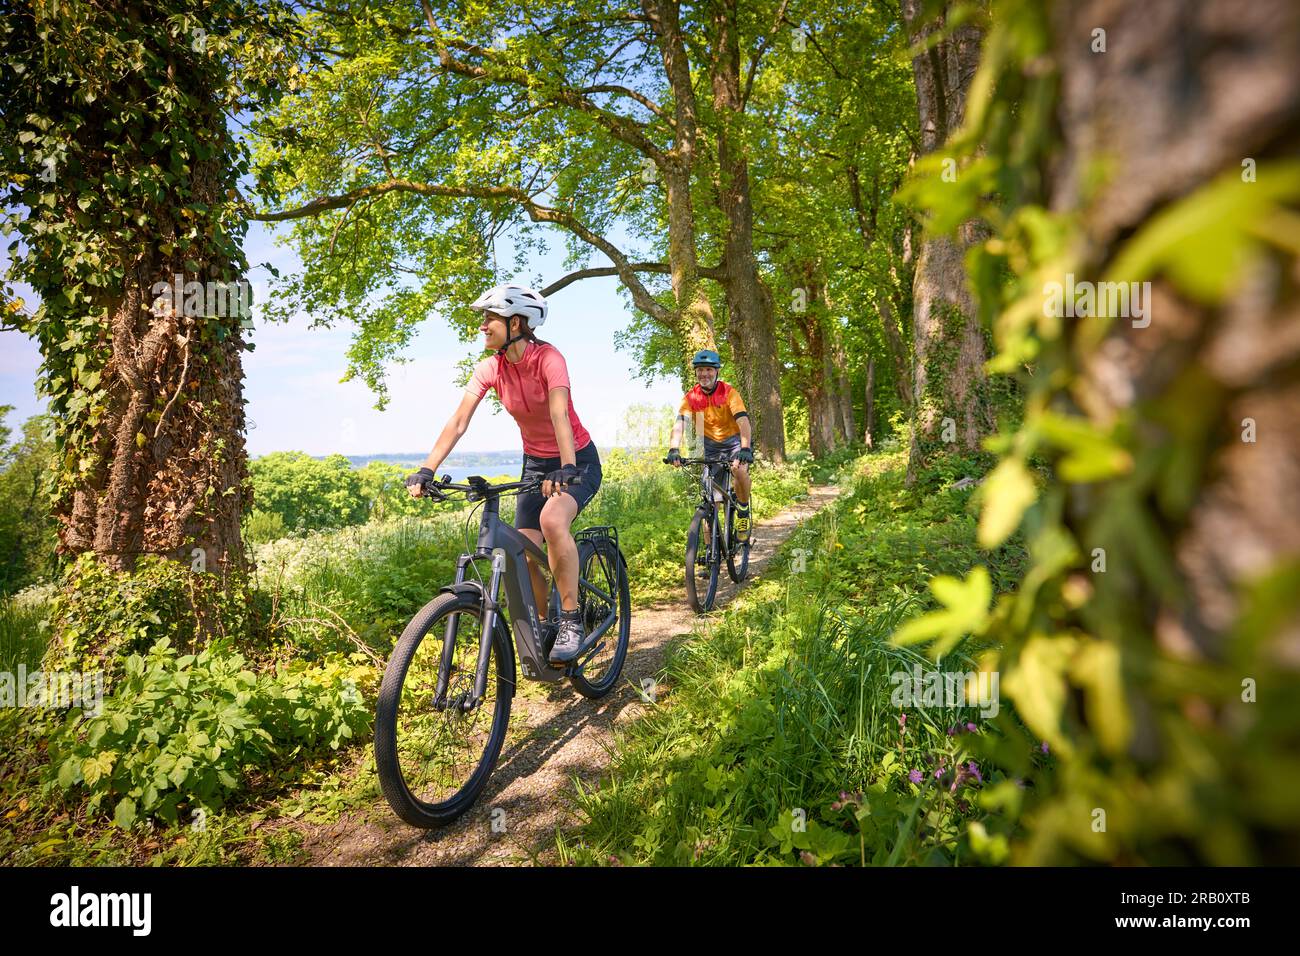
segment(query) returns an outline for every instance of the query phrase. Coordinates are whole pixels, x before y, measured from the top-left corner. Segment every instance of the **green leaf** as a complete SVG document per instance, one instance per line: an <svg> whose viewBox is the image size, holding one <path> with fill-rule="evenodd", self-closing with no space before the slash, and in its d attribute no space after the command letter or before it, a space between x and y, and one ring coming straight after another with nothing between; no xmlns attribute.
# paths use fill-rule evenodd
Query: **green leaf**
<svg viewBox="0 0 1300 956"><path fill-rule="evenodd" d="M125 829L131 827L137 818L137 806L135 801L125 797L116 805L114 819L115 824Z"/></svg>
<svg viewBox="0 0 1300 956"><path fill-rule="evenodd" d="M989 605L992 597L992 586L987 567L977 564L964 581L942 574L931 579L930 587L936 598L945 606L944 610L927 613L908 622L894 632L890 643L902 646L938 638L938 642L931 652L940 657L965 635L980 632L987 622Z"/></svg>
<svg viewBox="0 0 1300 956"><path fill-rule="evenodd" d="M1036 501L1037 491L1032 476L1020 459L1015 457L1003 460L990 474L981 488L982 506L978 531L978 542L982 548L993 548L1003 543L1018 527L1025 511Z"/></svg>
<svg viewBox="0 0 1300 956"><path fill-rule="evenodd" d="M1054 749L1064 754L1073 753L1073 748L1061 728L1061 718L1067 691L1065 675L1076 646L1076 639L1067 635L1048 636L1039 634L1032 637L1025 643L1014 665L1003 679L1002 686L1029 728Z"/></svg>
<svg viewBox="0 0 1300 956"><path fill-rule="evenodd" d="M1131 717L1124 696L1119 648L1113 642L1097 640L1087 643L1076 656L1072 665L1071 676L1085 691L1085 709L1089 723L1103 749L1112 754L1122 753L1129 743L1133 730Z"/></svg>

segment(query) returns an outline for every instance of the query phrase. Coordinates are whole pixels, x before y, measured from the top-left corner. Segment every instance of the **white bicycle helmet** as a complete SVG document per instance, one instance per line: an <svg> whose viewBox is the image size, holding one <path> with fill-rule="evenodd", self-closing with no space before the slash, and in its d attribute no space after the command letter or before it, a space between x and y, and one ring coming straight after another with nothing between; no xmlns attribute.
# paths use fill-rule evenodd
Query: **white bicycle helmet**
<svg viewBox="0 0 1300 956"><path fill-rule="evenodd" d="M525 318L530 329L537 329L545 323L548 310L547 301L541 294L530 288L515 284L501 284L482 294L469 308L480 311L490 311L508 319L517 315Z"/></svg>

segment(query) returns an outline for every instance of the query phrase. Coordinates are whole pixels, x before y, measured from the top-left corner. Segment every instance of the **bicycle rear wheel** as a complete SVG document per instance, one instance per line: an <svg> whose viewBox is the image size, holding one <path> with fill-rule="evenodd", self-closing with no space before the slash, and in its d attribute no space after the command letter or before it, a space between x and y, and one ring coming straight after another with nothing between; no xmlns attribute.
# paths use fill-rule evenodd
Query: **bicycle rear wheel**
<svg viewBox="0 0 1300 956"><path fill-rule="evenodd" d="M514 687L514 660L504 627L498 625L491 641L485 697L478 705L466 711L473 694L479 647L482 607L476 594L444 593L430 602L411 620L391 654L379 691L374 742L376 765L382 791L395 813L412 827L431 828L447 824L467 811L482 792L500 754L506 734ZM445 636L449 629L453 636L449 674L445 691L439 700L436 693Z"/></svg>
<svg viewBox="0 0 1300 956"><path fill-rule="evenodd" d="M630 636L630 586L625 562L613 541L607 538L581 542L579 549L580 577L602 592L609 600L587 587L579 587L579 607L582 612L584 633L590 633L606 619L612 610L618 617L600 639L601 649L583 664L581 672L570 673L570 681L579 692L591 699L601 698L613 689L624 663Z"/></svg>
<svg viewBox="0 0 1300 956"><path fill-rule="evenodd" d="M719 546L716 513L699 507L695 513L688 532L685 561L685 583L689 603L698 614L711 610L716 596L720 566Z"/></svg>

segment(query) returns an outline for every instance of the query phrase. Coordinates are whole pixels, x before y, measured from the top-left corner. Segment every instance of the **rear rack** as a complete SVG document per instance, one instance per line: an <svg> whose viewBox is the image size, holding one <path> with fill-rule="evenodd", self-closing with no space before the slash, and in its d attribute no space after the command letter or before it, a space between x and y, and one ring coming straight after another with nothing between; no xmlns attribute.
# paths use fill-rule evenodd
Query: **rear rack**
<svg viewBox="0 0 1300 956"><path fill-rule="evenodd" d="M618 534L617 529L611 526L590 526L573 533L575 543L585 540L597 541L603 539L611 542L617 550L618 546Z"/></svg>

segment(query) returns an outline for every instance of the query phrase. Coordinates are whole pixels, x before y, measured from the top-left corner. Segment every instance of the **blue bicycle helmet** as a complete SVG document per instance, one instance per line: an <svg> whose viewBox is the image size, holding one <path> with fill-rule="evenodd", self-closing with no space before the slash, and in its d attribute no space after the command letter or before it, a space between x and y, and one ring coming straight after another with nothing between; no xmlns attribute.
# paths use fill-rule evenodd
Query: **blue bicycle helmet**
<svg viewBox="0 0 1300 956"><path fill-rule="evenodd" d="M722 364L720 356L716 351L704 349L697 352L694 356L692 362L692 367L708 366L716 369L720 369Z"/></svg>

